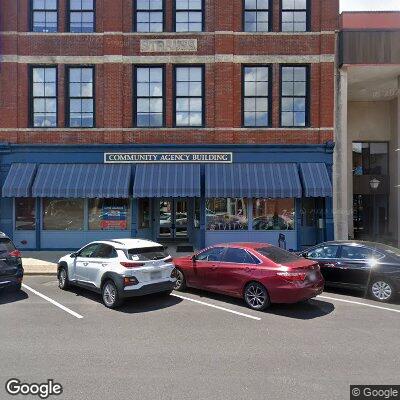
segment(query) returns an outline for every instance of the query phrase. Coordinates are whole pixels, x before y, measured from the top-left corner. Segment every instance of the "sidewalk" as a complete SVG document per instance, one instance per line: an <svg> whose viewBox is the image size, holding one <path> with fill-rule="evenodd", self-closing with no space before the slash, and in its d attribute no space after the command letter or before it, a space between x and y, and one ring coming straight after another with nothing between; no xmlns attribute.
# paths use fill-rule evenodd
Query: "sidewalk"
<svg viewBox="0 0 400 400"><path fill-rule="evenodd" d="M24 275L56 275L57 271L57 263L59 259L71 251L22 251L22 259L24 270ZM175 248L171 247L168 250L172 257L183 257L192 253L177 253Z"/></svg>

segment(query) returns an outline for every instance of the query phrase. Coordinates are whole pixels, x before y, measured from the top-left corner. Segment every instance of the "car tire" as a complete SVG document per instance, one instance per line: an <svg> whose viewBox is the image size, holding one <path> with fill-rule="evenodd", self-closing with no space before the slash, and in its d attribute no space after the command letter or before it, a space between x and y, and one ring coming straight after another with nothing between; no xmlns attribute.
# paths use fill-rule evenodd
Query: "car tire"
<svg viewBox="0 0 400 400"><path fill-rule="evenodd" d="M375 277L371 279L369 287L369 295L373 300L385 303L391 302L395 296L395 288L392 282L385 277Z"/></svg>
<svg viewBox="0 0 400 400"><path fill-rule="evenodd" d="M108 308L113 309L119 306L122 302L119 295L118 290L113 280L108 280L103 284L102 289L102 296L103 304Z"/></svg>
<svg viewBox="0 0 400 400"><path fill-rule="evenodd" d="M22 285L20 282L19 284L15 286L14 290L16 291L20 291L22 289Z"/></svg>
<svg viewBox="0 0 400 400"><path fill-rule="evenodd" d="M184 291L186 288L186 281L185 277L183 273L180 269L177 268L176 271L176 281L174 289L178 291Z"/></svg>
<svg viewBox="0 0 400 400"><path fill-rule="evenodd" d="M65 267L61 267L58 274L58 285L61 290L67 290L69 287L68 273L66 268Z"/></svg>
<svg viewBox="0 0 400 400"><path fill-rule="evenodd" d="M244 300L248 307L254 310L260 311L264 310L270 306L270 300L267 289L261 284L257 282L251 282L247 284L244 290Z"/></svg>

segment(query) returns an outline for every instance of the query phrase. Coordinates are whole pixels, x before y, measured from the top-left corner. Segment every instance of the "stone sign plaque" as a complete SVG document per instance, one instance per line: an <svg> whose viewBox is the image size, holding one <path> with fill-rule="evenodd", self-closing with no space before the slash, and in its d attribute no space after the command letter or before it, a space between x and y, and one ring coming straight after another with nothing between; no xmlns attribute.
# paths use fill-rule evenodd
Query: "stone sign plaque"
<svg viewBox="0 0 400 400"><path fill-rule="evenodd" d="M151 53L174 52L197 52L197 39L142 39L140 42L140 51L143 53Z"/></svg>

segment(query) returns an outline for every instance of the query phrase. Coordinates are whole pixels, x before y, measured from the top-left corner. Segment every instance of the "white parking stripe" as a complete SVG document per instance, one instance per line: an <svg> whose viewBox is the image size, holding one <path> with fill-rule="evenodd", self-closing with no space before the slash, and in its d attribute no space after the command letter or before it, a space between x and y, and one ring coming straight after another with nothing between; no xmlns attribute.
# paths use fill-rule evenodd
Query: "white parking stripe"
<svg viewBox="0 0 400 400"><path fill-rule="evenodd" d="M355 301L353 301L342 299L332 297L324 296L320 296L322 295L318 296L317 297L317 298L321 298L331 300L348 303L353 304L360 305L372 308L380 309L393 312L400 313L400 309L396 309L385 307L374 305L364 303Z"/></svg>
<svg viewBox="0 0 400 400"><path fill-rule="evenodd" d="M66 312L79 319L81 319L84 317L83 316L73 311L59 303L52 299L39 292L32 288L24 284L22 284L23 288L24 288L40 297L56 306Z"/></svg>
<svg viewBox="0 0 400 400"><path fill-rule="evenodd" d="M211 304L197 300L179 295L175 294L171 294L171 295L181 299L190 301L213 308L224 311L241 316L259 321L261 318L239 312L229 309Z"/></svg>

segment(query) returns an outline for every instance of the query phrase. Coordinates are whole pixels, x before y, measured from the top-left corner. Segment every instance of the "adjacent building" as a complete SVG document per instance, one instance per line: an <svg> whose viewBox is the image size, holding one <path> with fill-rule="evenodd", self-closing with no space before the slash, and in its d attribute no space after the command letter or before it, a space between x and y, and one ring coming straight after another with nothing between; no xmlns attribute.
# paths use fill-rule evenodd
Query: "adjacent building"
<svg viewBox="0 0 400 400"><path fill-rule="evenodd" d="M341 15L341 28L339 40L339 68L337 76L337 125L335 141L334 174L335 235L339 239L350 238L381 241L399 246L400 234L400 200L399 195L400 143L400 12L346 12Z"/></svg>
<svg viewBox="0 0 400 400"><path fill-rule="evenodd" d="M333 238L332 170L334 146L335 43L338 26L338 0L3 0L0 5L0 186L0 229L9 234L21 249L74 249L91 240L131 236L190 245L196 248L218 242L245 241L264 241L294 250Z"/></svg>

